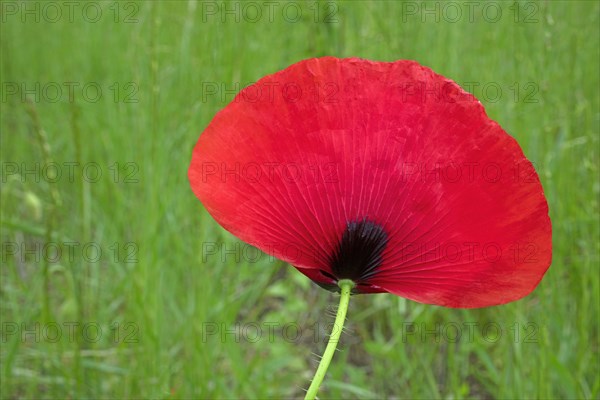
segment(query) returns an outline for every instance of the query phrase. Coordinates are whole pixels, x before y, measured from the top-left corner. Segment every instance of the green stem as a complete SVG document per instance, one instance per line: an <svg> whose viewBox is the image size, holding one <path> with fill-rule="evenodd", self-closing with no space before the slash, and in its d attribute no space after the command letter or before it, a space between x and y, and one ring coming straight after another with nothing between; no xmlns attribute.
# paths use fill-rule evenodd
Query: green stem
<svg viewBox="0 0 600 400"><path fill-rule="evenodd" d="M343 279L338 282L338 285L341 289L341 297L336 317L328 343L317 370L305 397L305 400L311 400L315 399L319 388L323 380L337 346L344 324L349 302L351 290L355 285L353 281L347 279Z"/></svg>

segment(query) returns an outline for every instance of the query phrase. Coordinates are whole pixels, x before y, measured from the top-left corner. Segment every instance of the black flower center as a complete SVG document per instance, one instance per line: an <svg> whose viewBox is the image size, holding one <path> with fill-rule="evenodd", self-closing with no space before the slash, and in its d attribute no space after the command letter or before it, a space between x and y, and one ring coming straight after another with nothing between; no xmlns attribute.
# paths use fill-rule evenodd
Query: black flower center
<svg viewBox="0 0 600 400"><path fill-rule="evenodd" d="M367 279L374 275L382 262L382 254L388 242L388 237L382 226L376 223L370 221L365 218L361 221L357 221L349 222L345 230L335 251L330 258L331 269L337 280L344 279L349 279L358 283Z"/></svg>

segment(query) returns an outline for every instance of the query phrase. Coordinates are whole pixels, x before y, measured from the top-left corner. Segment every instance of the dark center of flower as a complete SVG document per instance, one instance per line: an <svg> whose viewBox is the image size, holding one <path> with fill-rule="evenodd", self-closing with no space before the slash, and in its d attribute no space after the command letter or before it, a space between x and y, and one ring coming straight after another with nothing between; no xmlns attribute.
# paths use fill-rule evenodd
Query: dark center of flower
<svg viewBox="0 0 600 400"><path fill-rule="evenodd" d="M361 221L357 221L349 222L334 253L331 257L331 269L337 280L344 279L349 279L355 282L360 282L366 280L374 274L382 262L382 255L388 241L388 237L382 226L376 223L369 221L366 218Z"/></svg>

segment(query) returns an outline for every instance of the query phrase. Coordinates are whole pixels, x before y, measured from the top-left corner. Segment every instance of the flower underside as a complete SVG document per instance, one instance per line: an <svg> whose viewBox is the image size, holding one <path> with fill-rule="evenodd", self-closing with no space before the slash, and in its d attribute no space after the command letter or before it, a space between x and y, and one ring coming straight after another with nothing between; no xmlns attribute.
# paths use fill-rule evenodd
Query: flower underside
<svg viewBox="0 0 600 400"><path fill-rule="evenodd" d="M333 275L326 271L321 270L322 274L336 281L347 279L359 284L363 283L375 274L382 261L382 255L388 242L388 236L381 225L363 218L364 220L348 222L346 227L334 252L330 257L330 264ZM339 291L337 284L319 284L323 287L331 291Z"/></svg>

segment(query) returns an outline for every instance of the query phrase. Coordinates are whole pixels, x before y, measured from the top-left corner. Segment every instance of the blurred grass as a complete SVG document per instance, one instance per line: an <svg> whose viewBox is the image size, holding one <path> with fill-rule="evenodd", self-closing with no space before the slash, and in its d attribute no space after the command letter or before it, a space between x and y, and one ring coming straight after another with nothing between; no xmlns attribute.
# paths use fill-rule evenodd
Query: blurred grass
<svg viewBox="0 0 600 400"><path fill-rule="evenodd" d="M599 77L599 4L585 1L493 2L502 12L498 22L492 9L475 8L471 23L465 3L452 2L463 10L457 21L449 8L430 15L423 11L443 7L438 2L321 2L315 23L315 3L295 2L304 12L298 22L286 21L281 12L287 2L277 3L271 22L265 11L258 23L221 14L224 7L234 8L236 2L99 2L103 18L93 23L76 7L72 23L65 11L57 23L22 15L23 7L43 6L3 1L2 5L1 52L2 253L0 392L2 398L277 398L302 396L324 345L336 296L315 287L293 269L265 256L235 258L245 247L211 220L189 189L186 174L193 144L215 113L234 97L230 92L304 58L323 55L352 56L381 60L413 59L460 83L479 82L472 91L485 104L489 115L515 136L538 170L548 199L554 232L553 265L536 291L526 299L500 307L465 311L426 306L389 295L359 296L351 300L348 327L320 394L324 398L600 398L599 341ZM78 251L50 263L35 259L35 247L50 242L96 243L103 251L98 262ZM63 176L53 184L22 172L7 177L8 162L27 168L50 161L61 164ZM462 327L463 336L455 343L446 336L407 334L407 329L435 329L437 323L445 330L453 322ZM84 180L79 166L71 183L63 163L97 164L103 174L96 183ZM103 91L97 102L88 100L94 94L75 89L70 100L63 82L96 83ZM42 88L54 81L65 90L57 103ZM497 340L481 335L485 324L495 324L504 330ZM209 241L233 251L205 257ZM29 104L10 85L32 89L38 81L41 87L28 95ZM205 95L206 83L225 84L216 95ZM482 88L496 82L503 92L500 98ZM47 327L56 322L63 331L56 342ZM465 323L478 323L473 339L466 338ZM251 323L260 325L263 336L255 341ZM12 334L14 326L35 333ZM24 246L13 256L9 244ZM14 3L21 13L10 14Z"/></svg>

